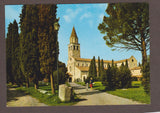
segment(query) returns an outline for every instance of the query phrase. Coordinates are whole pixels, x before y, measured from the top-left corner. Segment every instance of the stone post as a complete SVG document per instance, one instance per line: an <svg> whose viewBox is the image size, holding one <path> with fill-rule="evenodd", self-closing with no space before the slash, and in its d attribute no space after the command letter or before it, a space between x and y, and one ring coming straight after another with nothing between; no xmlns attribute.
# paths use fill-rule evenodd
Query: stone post
<svg viewBox="0 0 160 113"><path fill-rule="evenodd" d="M59 85L59 97L61 101L66 102L70 101L71 99L71 87L69 87L65 84L61 84L63 85Z"/></svg>

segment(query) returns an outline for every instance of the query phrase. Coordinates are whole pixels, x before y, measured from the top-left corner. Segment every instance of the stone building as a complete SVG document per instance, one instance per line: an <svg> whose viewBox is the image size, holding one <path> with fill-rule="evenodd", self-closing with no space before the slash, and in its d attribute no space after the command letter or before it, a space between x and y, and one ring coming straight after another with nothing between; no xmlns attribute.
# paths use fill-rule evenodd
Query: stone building
<svg viewBox="0 0 160 113"><path fill-rule="evenodd" d="M74 27L73 26L72 32L70 38L70 43L68 45L68 59L67 66L68 72L70 76L70 81L83 81L87 78L88 74L89 67L90 65L91 59L81 58L80 53L80 44L78 42L78 38ZM120 67L123 61L124 65L127 59L128 60L128 64L130 70L131 69L132 76L135 77L140 78L142 74L141 75L141 71L140 67L137 67L137 61L135 57L133 56L130 57L130 58L117 61L114 61L114 63L116 63L118 67ZM104 64L104 68L107 69L107 67L108 63L112 64L112 61L107 60L103 60ZM98 60L96 60L96 65L98 68Z"/></svg>

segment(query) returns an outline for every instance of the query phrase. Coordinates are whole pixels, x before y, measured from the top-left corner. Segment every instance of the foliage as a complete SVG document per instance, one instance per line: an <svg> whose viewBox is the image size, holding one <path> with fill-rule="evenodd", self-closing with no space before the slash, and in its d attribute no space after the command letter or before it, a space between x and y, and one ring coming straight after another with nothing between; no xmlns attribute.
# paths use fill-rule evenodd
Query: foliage
<svg viewBox="0 0 160 113"><path fill-rule="evenodd" d="M58 39L57 36L58 30L57 32L54 28L54 23L58 21L56 18L56 10L57 6L55 5L39 5L37 6L39 11L38 16L39 16L38 39L40 40L38 40L40 55L39 59L40 63L40 71L45 75L48 77L50 76L50 77L52 92L54 95L54 84L53 71L55 71L57 67L58 53L59 53L57 39Z"/></svg>
<svg viewBox="0 0 160 113"><path fill-rule="evenodd" d="M100 57L98 55L98 77L101 77L101 70L100 61Z"/></svg>
<svg viewBox="0 0 160 113"><path fill-rule="evenodd" d="M20 16L20 24L21 32L20 38L21 47L20 45L21 53L20 59L21 61L21 66L22 72L25 77L27 88L29 85L29 80L33 81L36 89L38 88L38 84L39 76L41 75L40 72L39 54L38 41L38 10L36 5L24 5L22 9L22 14Z"/></svg>
<svg viewBox="0 0 160 113"><path fill-rule="evenodd" d="M101 79L102 83L104 86L108 86L107 74L104 68L103 58L101 61L100 69L101 75Z"/></svg>
<svg viewBox="0 0 160 113"><path fill-rule="evenodd" d="M65 73L67 73L67 69L64 63L60 62L59 63L59 70L57 74L57 70L53 72L54 82L55 88L58 89L57 86L59 84L60 85L61 84L65 84L65 83L69 77L70 76ZM57 77L58 75L58 79ZM57 82L58 80L58 83Z"/></svg>
<svg viewBox="0 0 160 113"><path fill-rule="evenodd" d="M15 83L19 85L19 86L22 85L23 80L23 76L21 76L21 70L19 64L20 66L19 55L20 51L19 36L18 29L18 25L15 19L12 24L11 22L8 27L8 31L6 41L6 46L7 50L6 48L7 60L7 82L12 82L12 84Z"/></svg>
<svg viewBox="0 0 160 113"><path fill-rule="evenodd" d="M120 67L120 71L119 72L120 76L121 86L119 87L123 88L127 88L131 87L131 83L132 79L131 76L131 72L129 68L128 67L128 61L126 60L125 66L122 62L122 65Z"/></svg>
<svg viewBox="0 0 160 113"><path fill-rule="evenodd" d="M93 78L93 82L96 78L97 76L96 64L95 59L95 55L91 61L89 68L89 77L88 75L87 80L90 80L88 79Z"/></svg>
<svg viewBox="0 0 160 113"><path fill-rule="evenodd" d="M101 33L102 33L106 35L102 38L106 41L107 46L112 47L114 51L116 49L136 50L140 51L142 54L142 64L144 64L147 60L147 58L146 51L149 50L150 45L149 40L150 42L149 29L149 7L148 3L110 3L107 8L106 11L106 13L110 16L104 16L103 21L98 27Z"/></svg>

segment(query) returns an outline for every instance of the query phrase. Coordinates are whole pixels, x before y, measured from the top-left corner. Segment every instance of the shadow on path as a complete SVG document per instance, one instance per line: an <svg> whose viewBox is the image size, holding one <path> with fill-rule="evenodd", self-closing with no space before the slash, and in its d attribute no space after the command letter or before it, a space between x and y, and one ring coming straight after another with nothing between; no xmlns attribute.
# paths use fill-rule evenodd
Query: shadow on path
<svg viewBox="0 0 160 113"><path fill-rule="evenodd" d="M17 101L15 100L19 100L15 98L17 97L21 97L26 95L28 95L24 93L24 92L16 90L15 88L7 88L7 102L14 100Z"/></svg>
<svg viewBox="0 0 160 113"><path fill-rule="evenodd" d="M95 94L104 93L100 91L86 91L88 92L78 93L78 95L91 95Z"/></svg>

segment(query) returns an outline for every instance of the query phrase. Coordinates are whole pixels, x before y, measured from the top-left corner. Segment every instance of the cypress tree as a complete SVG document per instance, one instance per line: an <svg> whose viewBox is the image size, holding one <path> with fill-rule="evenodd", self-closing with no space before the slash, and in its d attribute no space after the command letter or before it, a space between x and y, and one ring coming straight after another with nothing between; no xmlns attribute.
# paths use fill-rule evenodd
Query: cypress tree
<svg viewBox="0 0 160 113"><path fill-rule="evenodd" d="M21 40L20 38L21 43L20 47L21 51L21 61L20 59L21 64L21 68L23 73L25 77L26 85L26 87L29 87L29 80L33 80L33 81L35 85L35 89L39 88L38 87L38 81L40 73L39 57L38 34L38 23L39 25L38 16L38 12L37 5L24 5L22 9L22 14L20 16L20 21L21 27L20 25L21 31Z"/></svg>
<svg viewBox="0 0 160 113"><path fill-rule="evenodd" d="M100 71L101 73L101 80L103 85L106 86L108 85L107 74L104 68L103 58L101 61L101 67L100 65L101 69Z"/></svg>
<svg viewBox="0 0 160 113"><path fill-rule="evenodd" d="M40 69L42 73L48 77L50 76L50 80L51 84L52 94L56 93L55 92L54 87L54 82L53 71L55 71L57 66L57 55L59 51L58 48L57 37L57 33L58 33L54 28L54 23L58 21L58 19L56 19L56 12L57 6L55 5L38 5L39 13L38 12L39 20L38 35L39 41L38 41L40 53L40 59L39 57L40 65Z"/></svg>
<svg viewBox="0 0 160 113"><path fill-rule="evenodd" d="M8 27L8 31L6 41L6 51L7 65L6 64L7 68L6 66L7 70L7 82L11 82L13 85L14 81L14 76L12 72L13 72L12 67L12 58L13 60L12 55L13 50L12 45L13 45L12 40L12 23L10 23Z"/></svg>
<svg viewBox="0 0 160 113"><path fill-rule="evenodd" d="M100 61L100 57L98 55L98 77L101 77L101 72Z"/></svg>

